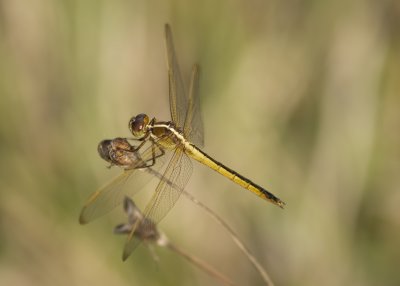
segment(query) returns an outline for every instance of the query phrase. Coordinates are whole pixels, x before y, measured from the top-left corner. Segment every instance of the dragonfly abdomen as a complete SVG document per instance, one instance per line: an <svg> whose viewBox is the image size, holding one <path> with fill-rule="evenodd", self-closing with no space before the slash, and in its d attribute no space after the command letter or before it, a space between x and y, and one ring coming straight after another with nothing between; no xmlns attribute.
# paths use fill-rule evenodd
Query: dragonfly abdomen
<svg viewBox="0 0 400 286"><path fill-rule="evenodd" d="M209 167L220 174L226 177L235 183L248 190L260 197L282 208L284 207L285 203L268 191L255 183L214 159L198 148L190 143L190 146L187 146L186 151L192 158L205 165Z"/></svg>

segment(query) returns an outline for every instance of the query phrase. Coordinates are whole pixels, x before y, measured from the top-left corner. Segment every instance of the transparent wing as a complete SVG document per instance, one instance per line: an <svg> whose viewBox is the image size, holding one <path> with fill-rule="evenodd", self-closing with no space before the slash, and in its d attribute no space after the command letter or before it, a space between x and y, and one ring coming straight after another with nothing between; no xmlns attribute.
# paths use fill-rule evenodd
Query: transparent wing
<svg viewBox="0 0 400 286"><path fill-rule="evenodd" d="M109 212L122 203L125 196L132 196L135 194L154 177L151 173L142 171L143 163L150 162L156 154L152 142L151 146L147 147L143 152L138 151L135 155L136 160L129 170L126 170L108 183L92 194L87 201L81 211L79 221L81 224L85 224ZM152 167L154 170L159 170L166 160L161 157L155 159L155 163Z"/></svg>
<svg viewBox="0 0 400 286"><path fill-rule="evenodd" d="M181 149L177 149L163 176L165 179L161 180L155 191L155 193L144 211L145 217L156 224L160 222L176 203L188 182L193 170L192 163L190 159Z"/></svg>
<svg viewBox="0 0 400 286"><path fill-rule="evenodd" d="M188 107L183 129L184 134L187 139L196 145L200 147L204 147L204 131L201 112L200 105L199 92L199 67L196 63L193 67L192 72L190 86L189 90Z"/></svg>
<svg viewBox="0 0 400 286"><path fill-rule="evenodd" d="M175 51L172 34L170 26L167 23L165 26L165 39L167 56L167 60L169 80L169 93L170 109L172 121L176 123L178 127L183 127L186 116L186 112L188 107L188 99L185 93L185 91Z"/></svg>
<svg viewBox="0 0 400 286"><path fill-rule="evenodd" d="M141 226L150 230L161 220L162 220L175 204L183 191L189 179L192 172L192 164L189 158L183 151L182 149L176 149L174 154L161 179L150 202L148 203L144 212L146 220L143 222L148 225ZM129 236L123 252L123 260L127 259L137 246L139 244L137 240L132 240L135 228L134 228Z"/></svg>

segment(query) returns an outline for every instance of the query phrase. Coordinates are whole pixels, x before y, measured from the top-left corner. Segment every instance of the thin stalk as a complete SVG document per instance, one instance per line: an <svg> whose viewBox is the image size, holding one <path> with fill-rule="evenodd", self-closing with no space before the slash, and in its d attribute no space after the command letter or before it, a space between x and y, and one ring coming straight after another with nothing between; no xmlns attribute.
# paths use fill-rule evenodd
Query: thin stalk
<svg viewBox="0 0 400 286"><path fill-rule="evenodd" d="M216 270L208 264L200 259L196 257L191 255L182 249L173 244L169 242L169 243L166 244L166 247L185 258L188 261L204 271L219 281L223 284L232 286L236 285L228 278Z"/></svg>
<svg viewBox="0 0 400 286"><path fill-rule="evenodd" d="M265 285L272 286L274 285L271 279L265 270L255 257L239 238L232 228L220 217L212 210L207 206L199 201L193 196L189 192L183 191L184 195L194 203L204 210L207 214L211 216L215 221L217 223L225 229L230 235L232 239L252 264L259 273L265 283Z"/></svg>
<svg viewBox="0 0 400 286"><path fill-rule="evenodd" d="M204 204L199 201L193 196L189 193L183 190L183 194L190 200L205 211L211 218L228 232L233 240L239 248L249 260L254 267L260 275L264 282L268 286L273 286L274 284L264 268L262 266L255 257L239 238L232 228L219 216L212 210ZM149 173L155 176L161 180L166 180L160 173L151 168L145 168L144 170ZM173 183L168 180L166 182L173 187L178 189L180 188Z"/></svg>

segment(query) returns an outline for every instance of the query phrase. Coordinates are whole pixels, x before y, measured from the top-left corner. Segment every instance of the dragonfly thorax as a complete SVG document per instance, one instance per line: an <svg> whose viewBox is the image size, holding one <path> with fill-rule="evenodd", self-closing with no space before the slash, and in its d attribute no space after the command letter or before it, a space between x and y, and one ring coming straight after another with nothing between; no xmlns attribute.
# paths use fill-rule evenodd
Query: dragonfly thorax
<svg viewBox="0 0 400 286"><path fill-rule="evenodd" d="M185 139L182 132L180 128L176 127L175 123L171 121L158 121L154 120L149 128L149 133L151 138L158 142L158 144L162 145L163 147L171 149L175 148L177 144L182 144Z"/></svg>

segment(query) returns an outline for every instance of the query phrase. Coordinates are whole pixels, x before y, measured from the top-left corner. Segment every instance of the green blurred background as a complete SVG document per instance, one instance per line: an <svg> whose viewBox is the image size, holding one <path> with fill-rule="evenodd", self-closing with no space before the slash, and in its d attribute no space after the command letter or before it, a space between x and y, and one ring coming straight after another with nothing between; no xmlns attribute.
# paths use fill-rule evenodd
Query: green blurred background
<svg viewBox="0 0 400 286"><path fill-rule="evenodd" d="M187 189L217 212L234 228L267 270L276 285L400 285L400 235L400 2L396 0L370 1L275 1L134 1L0 0L0 285L217 285L215 281L176 255L164 249L156 249L161 262L154 262L147 248L141 246L127 262L122 263L121 254L125 238L112 235L112 227L125 219L121 209L86 226L78 225L79 210L89 194L118 174L119 170L108 170L96 151L97 143L102 139L129 135L127 124L130 117L143 112L161 119L169 119L167 77L163 33L163 23L171 23L183 75L188 80L191 65L197 61L203 70L200 84L207 153L268 189L288 203L284 211L260 199L197 163ZM261 285L262 281L225 232L189 201L182 198L160 226L176 244L214 265L240 285ZM142 206L154 186L153 182L138 197L138 204Z"/></svg>

